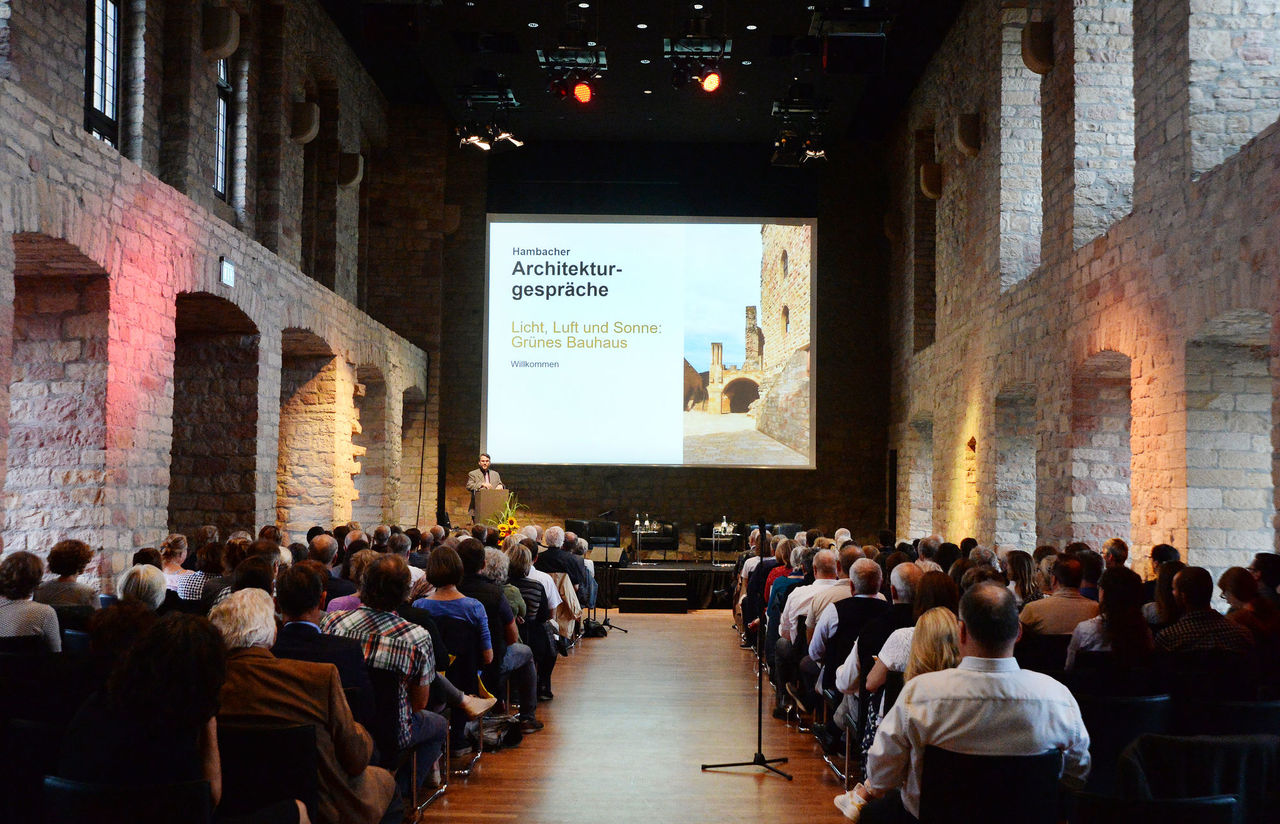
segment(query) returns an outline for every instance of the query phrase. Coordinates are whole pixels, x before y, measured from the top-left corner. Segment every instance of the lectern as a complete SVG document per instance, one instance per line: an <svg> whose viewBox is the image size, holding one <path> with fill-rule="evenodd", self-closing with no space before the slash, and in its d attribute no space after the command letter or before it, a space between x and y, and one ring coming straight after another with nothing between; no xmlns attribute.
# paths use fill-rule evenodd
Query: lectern
<svg viewBox="0 0 1280 824"><path fill-rule="evenodd" d="M478 524L486 523L491 518L502 512L508 504L510 493L507 489L480 489L475 491L475 507L474 522Z"/></svg>

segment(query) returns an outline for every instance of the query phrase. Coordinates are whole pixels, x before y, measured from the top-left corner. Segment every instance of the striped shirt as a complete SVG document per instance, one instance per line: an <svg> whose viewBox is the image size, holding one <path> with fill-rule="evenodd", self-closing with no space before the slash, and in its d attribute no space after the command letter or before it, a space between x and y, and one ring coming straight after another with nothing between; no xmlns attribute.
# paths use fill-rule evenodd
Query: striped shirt
<svg viewBox="0 0 1280 824"><path fill-rule="evenodd" d="M326 634L353 639L361 643L367 668L393 671L401 676L399 691L399 746L410 746L411 722L407 688L409 684L429 685L435 677L435 664L430 634L420 626L410 622L393 613L362 606L356 609L328 614L322 622L321 629Z"/></svg>

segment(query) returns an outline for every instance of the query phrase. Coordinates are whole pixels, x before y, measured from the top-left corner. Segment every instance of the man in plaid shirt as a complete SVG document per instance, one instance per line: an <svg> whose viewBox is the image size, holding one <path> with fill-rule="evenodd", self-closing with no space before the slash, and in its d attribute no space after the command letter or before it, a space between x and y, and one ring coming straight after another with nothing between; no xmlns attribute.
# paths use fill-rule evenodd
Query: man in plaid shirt
<svg viewBox="0 0 1280 824"><path fill-rule="evenodd" d="M435 677L435 664L430 634L425 629L398 616L394 611L408 597L410 580L407 562L399 555L383 554L368 567L361 590L363 606L353 610L331 613L323 620L322 631L329 634L353 639L361 643L367 666L371 669L392 671L400 677L398 745L403 748L416 747L418 774L415 779L421 784L442 750L446 738L447 722L443 717L426 709L430 684Z"/></svg>
<svg viewBox="0 0 1280 824"><path fill-rule="evenodd" d="M1175 599L1185 612L1183 617L1157 634L1155 641L1158 649L1173 653L1202 651L1220 649L1243 653L1253 653L1254 640L1249 631L1213 610L1210 606L1213 588L1213 578L1205 568L1187 567L1176 574L1173 581Z"/></svg>

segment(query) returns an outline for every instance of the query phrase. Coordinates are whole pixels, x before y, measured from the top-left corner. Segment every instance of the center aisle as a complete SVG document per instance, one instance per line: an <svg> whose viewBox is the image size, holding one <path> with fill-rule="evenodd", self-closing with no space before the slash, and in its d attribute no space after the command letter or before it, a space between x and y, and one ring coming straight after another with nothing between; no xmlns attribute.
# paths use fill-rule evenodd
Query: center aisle
<svg viewBox="0 0 1280 824"><path fill-rule="evenodd" d="M822 761L814 739L769 717L772 689L765 683L764 753L768 757L790 757L790 763L780 766L795 776L791 782L753 766L703 774L700 764L751 760L755 750L756 691L752 653L739 649L728 610L706 610L685 615L620 614L616 621L632 631L598 639L585 639L576 655L560 659L553 676L555 700L538 707L545 730L526 737L518 748L485 755L467 783L454 779L445 796L428 809L421 820L461 822L641 822L659 824L718 822L844 821L830 800L843 788Z"/></svg>

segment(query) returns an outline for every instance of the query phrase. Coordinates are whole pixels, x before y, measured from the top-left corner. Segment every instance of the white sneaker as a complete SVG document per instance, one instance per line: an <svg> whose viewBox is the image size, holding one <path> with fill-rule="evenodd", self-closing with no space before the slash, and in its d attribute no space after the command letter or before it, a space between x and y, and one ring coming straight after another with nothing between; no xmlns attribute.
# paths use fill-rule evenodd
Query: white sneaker
<svg viewBox="0 0 1280 824"><path fill-rule="evenodd" d="M867 802L852 791L836 796L833 800L835 805L848 820L857 821L860 819L861 811Z"/></svg>

